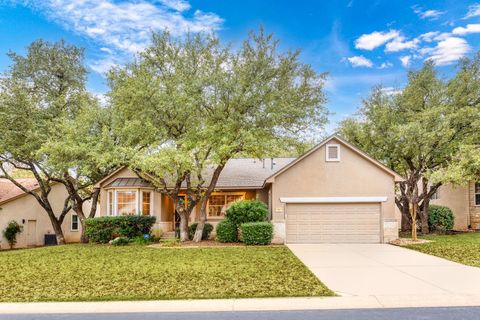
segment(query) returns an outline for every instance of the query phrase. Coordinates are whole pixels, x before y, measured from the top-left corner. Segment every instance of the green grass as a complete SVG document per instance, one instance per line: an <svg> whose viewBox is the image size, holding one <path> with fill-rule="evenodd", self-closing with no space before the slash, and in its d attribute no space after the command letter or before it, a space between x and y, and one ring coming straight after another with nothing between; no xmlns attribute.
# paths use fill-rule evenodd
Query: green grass
<svg viewBox="0 0 480 320"><path fill-rule="evenodd" d="M467 265L478 267L480 267L480 232L475 233L467 233L451 235L433 235L423 236L422 239L432 240L432 242L421 244L406 245L405 247L416 250L421 252L440 257Z"/></svg>
<svg viewBox="0 0 480 320"><path fill-rule="evenodd" d="M87 301L120 300L185 299L257 297L302 296L326 296L333 295L285 246L251 247L192 248L168 248L160 249L138 246L115 247L106 245L68 245L62 246L0 252L0 301L6 302L23 301Z"/></svg>

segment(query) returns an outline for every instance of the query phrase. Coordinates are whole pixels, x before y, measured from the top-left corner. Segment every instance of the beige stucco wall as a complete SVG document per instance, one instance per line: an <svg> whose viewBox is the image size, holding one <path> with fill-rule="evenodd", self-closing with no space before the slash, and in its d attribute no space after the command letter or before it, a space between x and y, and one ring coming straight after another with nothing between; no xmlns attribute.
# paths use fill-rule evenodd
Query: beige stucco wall
<svg viewBox="0 0 480 320"><path fill-rule="evenodd" d="M23 231L17 237L17 241L16 248L27 247L27 234L32 231L28 229L28 220L35 221L36 231L34 236L36 240L35 245L39 246L44 244L44 234L54 234L53 228L47 214L34 197L30 195L25 195L0 206L0 231L3 231L9 222L14 220L23 226ZM62 184L54 184L52 188L49 199L55 212L59 212L62 210L64 201L68 193ZM66 242L78 242L80 239L80 230L81 226L79 224L79 231L71 231L71 216L72 212L69 212L65 218L62 227ZM5 249L9 248L8 242L1 234L0 248ZM86 203L84 209L86 213L90 208L90 203Z"/></svg>
<svg viewBox="0 0 480 320"><path fill-rule="evenodd" d="M274 178L272 189L272 207L274 223L279 225L285 221L285 204L280 202L280 197L346 197L387 196L387 201L382 204L382 214L384 221L388 222L390 226L396 223L394 196L394 176L380 168L354 151L337 139L333 139L328 143L340 145L341 160L337 162L327 162L325 158L325 146L321 147L285 171ZM390 234L390 238L395 237Z"/></svg>
<svg viewBox="0 0 480 320"><path fill-rule="evenodd" d="M449 184L440 187L437 192L438 196L438 199L433 199L429 202L432 204L445 206L450 208L454 214L455 219L454 228L456 230L467 230L469 223L469 188L468 184L463 186L456 186Z"/></svg>

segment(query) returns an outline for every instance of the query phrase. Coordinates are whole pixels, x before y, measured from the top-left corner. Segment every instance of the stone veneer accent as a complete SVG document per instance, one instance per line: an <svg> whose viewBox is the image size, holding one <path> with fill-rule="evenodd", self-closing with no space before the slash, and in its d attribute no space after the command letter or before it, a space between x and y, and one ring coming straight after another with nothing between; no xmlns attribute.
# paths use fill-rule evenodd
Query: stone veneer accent
<svg viewBox="0 0 480 320"><path fill-rule="evenodd" d="M398 239L398 221L395 219L384 219L383 224L383 243L387 243L394 240Z"/></svg>
<svg viewBox="0 0 480 320"><path fill-rule="evenodd" d="M480 206L475 206L475 182L471 182L469 188L469 202L470 220L470 224L472 229L480 229Z"/></svg>

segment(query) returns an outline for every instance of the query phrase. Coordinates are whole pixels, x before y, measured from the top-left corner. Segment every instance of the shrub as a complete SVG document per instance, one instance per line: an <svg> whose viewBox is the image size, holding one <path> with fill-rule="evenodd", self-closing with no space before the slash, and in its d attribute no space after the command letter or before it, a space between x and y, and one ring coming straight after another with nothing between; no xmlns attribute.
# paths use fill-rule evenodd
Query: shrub
<svg viewBox="0 0 480 320"><path fill-rule="evenodd" d="M156 220L155 216L121 216L113 217L109 216L109 217L88 218L85 223L86 228L85 233L90 241L98 243L107 243L111 240L117 237L121 237L134 238L146 234L150 234L151 229Z"/></svg>
<svg viewBox="0 0 480 320"><path fill-rule="evenodd" d="M266 245L271 243L273 236L273 225L268 222L253 222L241 224L240 228L243 242L247 245Z"/></svg>
<svg viewBox="0 0 480 320"><path fill-rule="evenodd" d="M153 237L148 234L146 234L142 236L138 236L134 238L130 239L130 243L131 242L138 245L146 245L151 243L155 241L154 237Z"/></svg>
<svg viewBox="0 0 480 320"><path fill-rule="evenodd" d="M430 228L434 230L443 231L452 230L454 225L454 217L453 213L451 209L447 207L438 205L429 205L429 215L428 220Z"/></svg>
<svg viewBox="0 0 480 320"><path fill-rule="evenodd" d="M212 231L213 231L213 225L212 225L209 223L205 223L203 230L202 236L202 240L208 240ZM194 223L189 226L189 239L192 240L195 234L198 223Z"/></svg>
<svg viewBox="0 0 480 320"><path fill-rule="evenodd" d="M128 245L129 243L129 239L126 237L118 237L113 240L110 241L110 245L111 244L115 246L119 246Z"/></svg>
<svg viewBox="0 0 480 320"><path fill-rule="evenodd" d="M235 224L231 221L227 219L226 219L219 222L216 228L216 239L221 242L236 242L237 240L237 228Z"/></svg>
<svg viewBox="0 0 480 320"><path fill-rule="evenodd" d="M6 238L9 244L11 250L13 248L17 241L17 235L22 232L23 227L19 225L16 221L10 221L7 226L3 232L4 237Z"/></svg>
<svg viewBox="0 0 480 320"><path fill-rule="evenodd" d="M241 224L251 222L257 222L266 221L268 216L268 208L266 204L260 201L256 200L244 200L233 203L230 207L226 212L226 218L235 224L238 228Z"/></svg>

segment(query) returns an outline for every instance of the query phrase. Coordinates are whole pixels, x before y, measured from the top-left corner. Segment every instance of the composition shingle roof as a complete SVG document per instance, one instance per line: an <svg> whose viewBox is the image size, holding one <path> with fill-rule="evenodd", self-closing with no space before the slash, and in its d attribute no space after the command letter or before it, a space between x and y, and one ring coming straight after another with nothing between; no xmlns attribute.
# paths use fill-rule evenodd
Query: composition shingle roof
<svg viewBox="0 0 480 320"><path fill-rule="evenodd" d="M0 203L1 203L21 195L25 193L8 179L0 179ZM38 182L33 178L22 178L16 180L26 188L30 190L33 190L39 187Z"/></svg>
<svg viewBox="0 0 480 320"><path fill-rule="evenodd" d="M297 158L268 158L264 159L244 158L236 158L228 161L222 172L216 185L217 188L261 188L264 184L266 179ZM104 187L151 187L152 185L148 182L140 178L127 178L119 177ZM205 181L209 182L214 168L208 168L205 170L204 177Z"/></svg>

